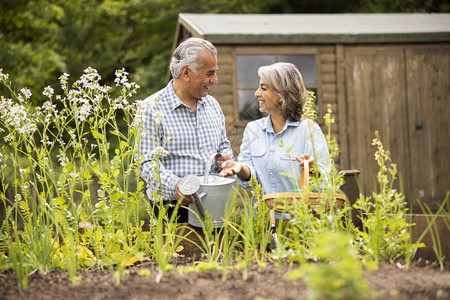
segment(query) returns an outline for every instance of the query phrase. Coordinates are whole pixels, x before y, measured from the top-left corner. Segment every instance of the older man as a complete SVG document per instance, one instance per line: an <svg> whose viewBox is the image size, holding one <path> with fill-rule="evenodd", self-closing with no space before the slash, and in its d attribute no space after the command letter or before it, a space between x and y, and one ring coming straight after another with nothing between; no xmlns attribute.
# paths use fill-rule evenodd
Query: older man
<svg viewBox="0 0 450 300"><path fill-rule="evenodd" d="M148 185L147 193L150 199L155 200L162 194L164 203L179 201L185 206L195 201L193 195L184 195L180 192L179 182L183 176L191 174L203 175L206 169L210 168L213 173L218 173L223 162L233 157L230 143L226 136L225 119L219 104L215 98L209 95L209 88L218 83L217 49L208 41L197 38L189 38L180 44L174 52L170 64L170 71L173 78L166 87L147 98L143 101L139 114L143 121L139 141L139 156L142 160L141 175ZM178 211L178 222L187 222L188 212L186 208L181 207ZM215 153L220 154L215 157L211 166L207 165L209 160Z"/></svg>

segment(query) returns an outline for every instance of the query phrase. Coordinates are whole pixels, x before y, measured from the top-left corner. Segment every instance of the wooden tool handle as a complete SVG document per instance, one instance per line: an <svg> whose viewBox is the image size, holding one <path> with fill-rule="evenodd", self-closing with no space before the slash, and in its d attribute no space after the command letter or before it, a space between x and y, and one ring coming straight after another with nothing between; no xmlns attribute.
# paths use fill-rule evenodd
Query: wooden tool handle
<svg viewBox="0 0 450 300"><path fill-rule="evenodd" d="M301 170L300 187L301 190L307 191L309 187L309 162L305 160L304 161L304 166Z"/></svg>

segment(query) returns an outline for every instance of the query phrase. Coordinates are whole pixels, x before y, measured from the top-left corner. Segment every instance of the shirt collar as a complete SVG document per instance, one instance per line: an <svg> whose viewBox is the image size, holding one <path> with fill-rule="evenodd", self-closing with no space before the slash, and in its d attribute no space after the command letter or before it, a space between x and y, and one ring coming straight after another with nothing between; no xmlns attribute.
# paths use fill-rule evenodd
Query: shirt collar
<svg viewBox="0 0 450 300"><path fill-rule="evenodd" d="M167 92L169 95L170 103L170 107L172 111L179 107L180 106L185 106L185 105L181 100L175 93L173 87L173 80L172 78L167 86ZM203 106L205 102L205 97L201 97L203 98L198 99L198 105L199 105Z"/></svg>
<svg viewBox="0 0 450 300"><path fill-rule="evenodd" d="M261 129L264 130L267 132L274 133L273 126L270 117L270 113L269 116L266 117L266 126ZM287 129L287 127L291 126L294 127L298 127L300 123L300 121L295 121L287 120L283 129L281 132L282 132Z"/></svg>

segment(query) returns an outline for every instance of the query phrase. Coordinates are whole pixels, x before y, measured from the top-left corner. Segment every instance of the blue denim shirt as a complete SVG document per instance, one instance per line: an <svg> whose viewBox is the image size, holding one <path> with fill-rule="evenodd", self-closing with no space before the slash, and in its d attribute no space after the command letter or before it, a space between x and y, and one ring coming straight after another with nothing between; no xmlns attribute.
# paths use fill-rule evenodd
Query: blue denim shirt
<svg viewBox="0 0 450 300"><path fill-rule="evenodd" d="M300 167L294 156L300 156L307 153L313 157L322 175L325 175L327 180L330 169L330 157L327 144L323 133L318 125L314 122L308 119L297 121L287 121L282 131L276 134L274 132L271 120L269 116L249 123L245 129L243 139L238 157L238 161L248 166L253 176L257 179L264 189L265 194L280 192L293 192L295 188L299 188L300 176ZM245 188L249 187L249 181L242 181L241 186Z"/></svg>

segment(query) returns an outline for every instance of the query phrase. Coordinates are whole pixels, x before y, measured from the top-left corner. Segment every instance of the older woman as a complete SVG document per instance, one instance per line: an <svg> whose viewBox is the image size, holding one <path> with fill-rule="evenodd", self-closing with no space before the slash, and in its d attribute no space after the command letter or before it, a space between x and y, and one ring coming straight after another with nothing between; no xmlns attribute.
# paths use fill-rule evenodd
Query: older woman
<svg viewBox="0 0 450 300"><path fill-rule="evenodd" d="M258 71L260 78L259 87L255 93L259 103L259 111L268 113L267 117L251 122L246 127L237 162L233 161L223 162L221 176L230 176L236 174L241 178L243 186L247 186L252 175L257 179L262 186L265 193L292 192L298 186L300 175L300 169L297 163L303 168L304 160L308 160L313 169L326 176L329 172L329 154L327 144L320 127L314 122L308 119L301 120L302 108L307 96L306 89L303 82L302 76L296 66L290 63L276 63L271 65L260 67Z"/></svg>

